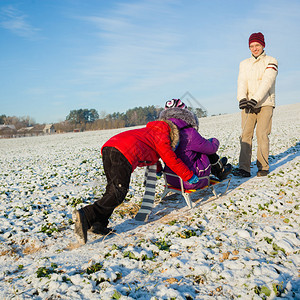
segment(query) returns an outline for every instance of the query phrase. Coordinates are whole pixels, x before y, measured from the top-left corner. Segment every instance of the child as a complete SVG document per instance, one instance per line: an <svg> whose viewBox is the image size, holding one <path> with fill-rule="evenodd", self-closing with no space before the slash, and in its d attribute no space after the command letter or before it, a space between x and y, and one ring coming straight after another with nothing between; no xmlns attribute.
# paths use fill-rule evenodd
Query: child
<svg viewBox="0 0 300 300"><path fill-rule="evenodd" d="M102 234L107 234L112 231L107 227L109 218L117 206L122 203L126 196L129 187L131 174L138 165L139 167L157 164L160 158L178 175L185 181L192 183L196 183L199 179L193 173L176 155L173 151L176 147L179 141L179 133L177 127L170 120L149 122L145 128L131 130L123 132L114 136L105 143L101 149L103 162L104 171L107 178L107 183L106 190L102 198L87 206L73 212L73 220L75 223L75 234L79 242L83 243L87 243L87 230L93 226L96 228L96 232Z"/></svg>
<svg viewBox="0 0 300 300"><path fill-rule="evenodd" d="M160 113L159 119L172 121L177 127L180 133L180 143L175 152L178 157L199 177L209 176L211 173L221 180L225 179L227 175L231 172L232 166L227 163L227 158L223 157L221 160L216 153L219 146L219 142L216 138L206 139L198 133L198 119L195 114L188 110L185 104L179 99L173 99L165 103L165 110ZM196 189L204 187L208 184L208 180L204 179L199 181L196 183L192 184L188 182L184 182L184 188L189 189ZM168 183L176 187L180 187L179 179L173 176L167 176ZM164 171L172 173L171 168L167 165Z"/></svg>

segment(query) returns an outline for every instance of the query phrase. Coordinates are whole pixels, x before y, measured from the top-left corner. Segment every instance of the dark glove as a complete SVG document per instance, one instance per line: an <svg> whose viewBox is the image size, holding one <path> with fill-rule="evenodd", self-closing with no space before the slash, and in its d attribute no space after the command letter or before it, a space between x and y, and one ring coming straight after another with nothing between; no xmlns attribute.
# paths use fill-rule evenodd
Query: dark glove
<svg viewBox="0 0 300 300"><path fill-rule="evenodd" d="M247 106L250 110L254 108L256 106L257 102L256 100L252 99L248 101Z"/></svg>
<svg viewBox="0 0 300 300"><path fill-rule="evenodd" d="M199 179L195 174L187 181L191 184L194 184L198 182L199 180Z"/></svg>
<svg viewBox="0 0 300 300"><path fill-rule="evenodd" d="M246 98L244 98L240 100L239 103L239 108L241 109L245 109L247 106L248 102Z"/></svg>
<svg viewBox="0 0 300 300"><path fill-rule="evenodd" d="M158 179L161 178L162 174L162 171L158 171L160 172L156 172L156 176Z"/></svg>

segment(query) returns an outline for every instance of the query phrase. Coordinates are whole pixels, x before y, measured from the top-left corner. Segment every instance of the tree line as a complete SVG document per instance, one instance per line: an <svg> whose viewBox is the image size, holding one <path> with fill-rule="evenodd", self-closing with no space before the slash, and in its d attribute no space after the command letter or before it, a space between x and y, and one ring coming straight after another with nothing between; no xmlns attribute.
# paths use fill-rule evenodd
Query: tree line
<svg viewBox="0 0 300 300"><path fill-rule="evenodd" d="M36 125L36 123L33 118L32 118L28 116L19 117L13 116L6 116L5 114L1 114L3 115L0 115L0 126L1 124L10 125L14 125L17 130L26 127L28 127Z"/></svg>
<svg viewBox="0 0 300 300"><path fill-rule="evenodd" d="M78 131L97 130L119 128L135 126L144 125L151 121L157 120L161 111L164 109L160 107L151 106L141 107L136 107L128 110L124 113L117 112L110 114L101 113L101 118L96 109L85 109L71 110L69 114L66 117L65 121L53 124L56 132L65 132ZM28 116L19 118L17 117L8 117L5 115L0 115L0 124L14 125L16 129L32 126L41 126L41 124L36 124L34 120ZM207 112L199 108L194 109L192 108L188 108L193 111L199 118L207 116Z"/></svg>
<svg viewBox="0 0 300 300"><path fill-rule="evenodd" d="M160 107L156 107L152 105L152 106L141 107L137 107L128 110L124 113L119 113L119 112L106 115L100 118L98 112L94 109L87 109L71 110L69 114L66 118L66 122L62 122L66 125L80 130L97 130L119 128L135 126L144 125L151 121L157 120L161 111L164 109ZM195 113L198 118L206 117L208 113L200 108L190 108L188 109Z"/></svg>
<svg viewBox="0 0 300 300"><path fill-rule="evenodd" d="M87 130L97 130L119 128L135 126L141 125L145 125L147 122L152 121L157 119L162 108L157 107L153 106L141 107L137 107L128 110L124 113L115 112L115 113L105 115L103 112L100 119L99 114L95 109L85 109L71 110L67 117L65 121L55 125L60 126L58 130L62 130L62 126L70 127L74 130L78 130L82 131ZM64 131L70 131L69 129Z"/></svg>

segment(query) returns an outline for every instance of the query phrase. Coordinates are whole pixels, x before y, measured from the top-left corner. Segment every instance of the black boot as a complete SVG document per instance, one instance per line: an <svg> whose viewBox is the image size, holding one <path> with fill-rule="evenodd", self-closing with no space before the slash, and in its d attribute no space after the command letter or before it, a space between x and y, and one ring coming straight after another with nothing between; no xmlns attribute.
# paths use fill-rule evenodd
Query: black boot
<svg viewBox="0 0 300 300"><path fill-rule="evenodd" d="M214 176L219 177L219 174L222 173L224 167L227 163L227 159L226 157L222 157L222 158L217 160L215 163L211 163L211 172Z"/></svg>
<svg viewBox="0 0 300 300"><path fill-rule="evenodd" d="M233 175L239 177L251 177L251 173L245 170L241 169L237 169L233 171Z"/></svg>
<svg viewBox="0 0 300 300"><path fill-rule="evenodd" d="M92 226L90 230L92 230L90 231L96 234L105 235L110 234L116 231L111 228L105 226L99 222L95 222Z"/></svg>
<svg viewBox="0 0 300 300"><path fill-rule="evenodd" d="M232 169L232 165L230 164L226 164L223 168L221 172L217 175L218 179L222 181L223 180L231 173Z"/></svg>

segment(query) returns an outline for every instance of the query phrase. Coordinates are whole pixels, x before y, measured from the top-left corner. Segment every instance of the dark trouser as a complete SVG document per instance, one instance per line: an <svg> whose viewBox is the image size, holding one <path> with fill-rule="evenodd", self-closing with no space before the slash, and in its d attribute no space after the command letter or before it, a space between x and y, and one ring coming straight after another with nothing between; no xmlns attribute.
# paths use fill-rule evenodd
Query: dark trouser
<svg viewBox="0 0 300 300"><path fill-rule="evenodd" d="M219 173L223 170L222 169L219 164L216 163L219 161L219 157L215 152L214 154L208 155L207 155L209 159L211 166L212 164L211 169L211 173L216 176L220 174Z"/></svg>
<svg viewBox="0 0 300 300"><path fill-rule="evenodd" d="M94 204L85 206L82 209L88 221L90 227L96 222L100 222L103 226L107 226L109 221L108 220L111 215L116 207L122 203L125 198L129 188L130 180L132 171L132 167L131 165L123 154L115 148L111 147L104 147L102 151L102 156L104 171L107 178L107 183L106 190L104 194L101 199L97 200Z"/></svg>
<svg viewBox="0 0 300 300"><path fill-rule="evenodd" d="M219 157L215 152L214 154L208 155L207 155L211 164L214 164L218 162L219 158Z"/></svg>

